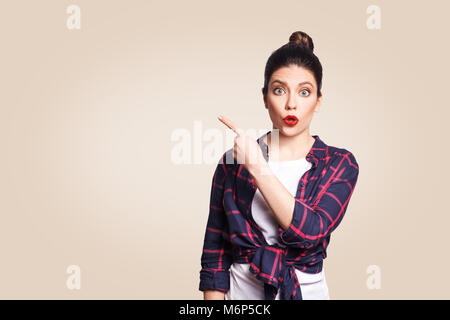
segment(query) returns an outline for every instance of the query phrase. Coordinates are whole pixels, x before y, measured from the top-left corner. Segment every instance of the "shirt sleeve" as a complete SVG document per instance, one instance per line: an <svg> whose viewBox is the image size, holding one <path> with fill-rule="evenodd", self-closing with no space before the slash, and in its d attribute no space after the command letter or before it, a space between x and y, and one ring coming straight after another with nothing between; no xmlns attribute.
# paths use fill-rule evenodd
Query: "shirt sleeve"
<svg viewBox="0 0 450 320"><path fill-rule="evenodd" d="M349 202L357 181L359 172L359 166L353 154L348 152L337 157L333 162L330 168L334 173L324 186L320 185L320 189L315 205L311 206L301 200L296 198L292 221L287 231L279 227L280 232L279 236L282 243L294 247L307 248L315 246L324 238L328 236L340 223L346 211Z"/></svg>
<svg viewBox="0 0 450 320"><path fill-rule="evenodd" d="M224 159L225 154L217 166L212 181L210 197L210 202L209 215L204 238L203 251L201 257L201 265L199 291L212 290L218 290L224 292L228 292L230 284L229 269L232 263L231 245L229 241L229 236L227 232L227 221L223 204L224 183L226 176L226 168Z"/></svg>

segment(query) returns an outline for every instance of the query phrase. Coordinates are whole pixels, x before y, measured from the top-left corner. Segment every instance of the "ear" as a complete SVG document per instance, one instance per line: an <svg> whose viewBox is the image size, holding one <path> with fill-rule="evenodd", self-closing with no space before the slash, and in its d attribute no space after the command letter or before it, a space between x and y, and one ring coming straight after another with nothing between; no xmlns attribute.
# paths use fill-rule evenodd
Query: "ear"
<svg viewBox="0 0 450 320"><path fill-rule="evenodd" d="M320 110L322 101L323 94L321 94L321 95L317 100L314 112L318 112Z"/></svg>
<svg viewBox="0 0 450 320"><path fill-rule="evenodd" d="M267 99L266 94L265 96L263 89L264 91L263 87L261 90L262 90L264 105L265 103L265 108L268 109L267 104Z"/></svg>

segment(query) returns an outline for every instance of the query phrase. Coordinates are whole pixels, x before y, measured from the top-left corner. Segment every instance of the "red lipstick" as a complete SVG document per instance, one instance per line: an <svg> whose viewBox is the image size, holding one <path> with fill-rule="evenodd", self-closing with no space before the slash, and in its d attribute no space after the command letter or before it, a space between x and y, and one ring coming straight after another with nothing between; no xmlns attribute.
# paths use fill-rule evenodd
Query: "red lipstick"
<svg viewBox="0 0 450 320"><path fill-rule="evenodd" d="M285 123L286 124L290 126L293 126L297 124L298 122L298 118L294 115L287 115L287 116L283 118L283 119Z"/></svg>

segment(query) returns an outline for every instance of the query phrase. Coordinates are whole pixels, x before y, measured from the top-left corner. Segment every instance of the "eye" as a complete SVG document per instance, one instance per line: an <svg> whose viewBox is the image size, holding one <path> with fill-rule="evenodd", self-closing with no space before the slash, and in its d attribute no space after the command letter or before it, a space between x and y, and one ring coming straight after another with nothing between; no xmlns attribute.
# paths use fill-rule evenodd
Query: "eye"
<svg viewBox="0 0 450 320"><path fill-rule="evenodd" d="M309 96L310 92L308 89L304 89L300 92L302 93L306 92L308 94L304 95L306 94L301 94L304 96Z"/></svg>
<svg viewBox="0 0 450 320"><path fill-rule="evenodd" d="M278 90L285 91L281 88L280 87L276 88L272 91L276 94L278 93L276 92ZM281 93L282 92L279 93L280 95Z"/></svg>

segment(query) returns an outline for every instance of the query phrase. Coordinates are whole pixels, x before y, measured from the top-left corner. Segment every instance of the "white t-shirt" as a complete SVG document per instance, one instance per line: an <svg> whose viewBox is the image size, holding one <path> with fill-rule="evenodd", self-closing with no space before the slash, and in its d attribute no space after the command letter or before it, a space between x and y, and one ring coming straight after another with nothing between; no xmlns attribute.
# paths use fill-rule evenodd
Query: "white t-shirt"
<svg viewBox="0 0 450 320"><path fill-rule="evenodd" d="M230 289L225 295L225 300L264 300L264 286L263 282L255 278L249 269L250 264L244 263L233 263L230 268ZM311 164L305 157L297 160L274 162L269 159L268 164L274 173L290 193L295 197L297 190L299 181L305 172L311 168ZM265 200L259 189L257 189L254 196L251 209L253 218L260 228L268 244L278 243L281 246L285 246L277 240L278 236L278 224L274 216L272 211ZM322 272L315 274L311 274L295 269L296 274L299 281L303 300L320 299L326 300L330 299L325 277L324 269L322 266ZM280 292L277 293L276 300L280 300Z"/></svg>

